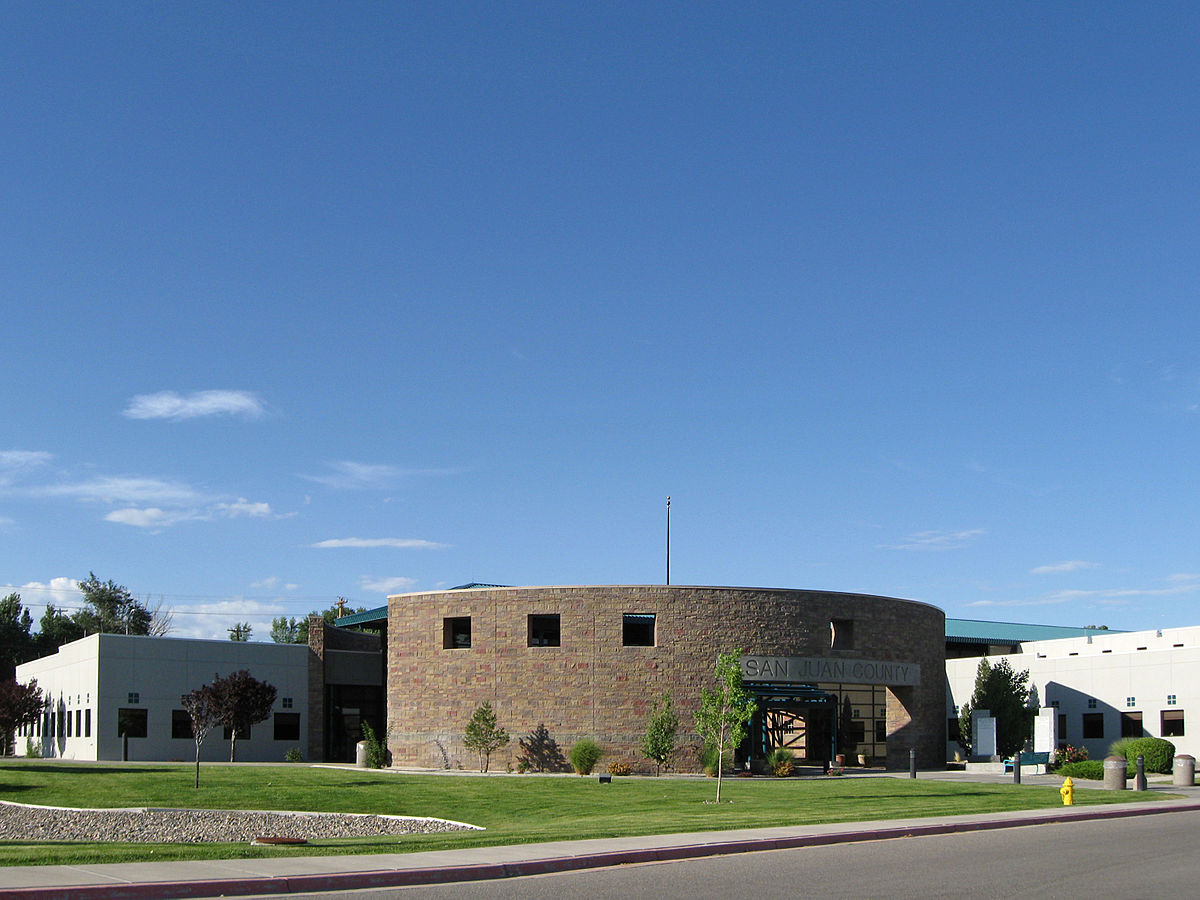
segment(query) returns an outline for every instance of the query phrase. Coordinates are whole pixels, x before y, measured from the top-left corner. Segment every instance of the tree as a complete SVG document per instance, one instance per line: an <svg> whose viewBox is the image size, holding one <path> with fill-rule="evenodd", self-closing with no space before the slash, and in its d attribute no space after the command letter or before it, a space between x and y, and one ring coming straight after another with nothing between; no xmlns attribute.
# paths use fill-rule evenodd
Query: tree
<svg viewBox="0 0 1200 900"><path fill-rule="evenodd" d="M14 679L0 682L0 755L7 755L12 743L12 734L18 727L36 722L42 711L43 705L42 693L35 678L23 685Z"/></svg>
<svg viewBox="0 0 1200 900"><path fill-rule="evenodd" d="M54 653L57 648L85 636L84 630L73 618L51 604L47 604L39 623L39 631L35 638L38 655L45 656Z"/></svg>
<svg viewBox="0 0 1200 900"><path fill-rule="evenodd" d="M151 612L124 587L112 581L100 582L93 572L89 572L89 578L78 585L86 605L72 617L85 634L102 633L119 633L135 635L149 635L152 618Z"/></svg>
<svg viewBox="0 0 1200 900"><path fill-rule="evenodd" d="M971 698L961 709L959 721L961 744L963 733L970 735L972 712L987 709L996 722L996 751L1003 759L1019 753L1032 734L1037 711L1036 701L1032 701L1027 670L1015 672L1006 657L993 664L983 657L978 664L974 691ZM969 743L963 747L971 752Z"/></svg>
<svg viewBox="0 0 1200 900"><path fill-rule="evenodd" d="M211 686L213 693L213 707L216 724L230 729L230 762L236 762L236 742L239 736L248 733L253 725L266 719L271 713L277 692L274 686L253 678L247 670L240 670L222 678L216 678Z"/></svg>
<svg viewBox="0 0 1200 900"><path fill-rule="evenodd" d="M189 716L195 745L195 773L194 788L199 788L200 760L201 747L210 730L218 723L216 694L212 685L205 685L184 695L181 701L183 707Z"/></svg>
<svg viewBox="0 0 1200 900"><path fill-rule="evenodd" d="M165 600L161 596L151 607L152 598L148 596L142 605L150 613L150 622L147 632L149 636L160 637L167 635L173 628L173 610L165 605Z"/></svg>
<svg viewBox="0 0 1200 900"><path fill-rule="evenodd" d="M0 600L0 680L14 678L16 665L36 657L35 640L31 632L32 626L32 617L29 611L22 606L20 595L16 593L11 593Z"/></svg>
<svg viewBox="0 0 1200 900"><path fill-rule="evenodd" d="M510 738L506 730L498 725L496 715L489 701L484 701L474 712L466 727L463 742L467 748L478 753L480 761L480 771L486 773L489 767L491 754L509 743Z"/></svg>
<svg viewBox="0 0 1200 900"><path fill-rule="evenodd" d="M641 740L641 749L644 757L656 763L656 775L660 774L662 767L668 763L675 751L678 731L678 718L673 709L670 693L663 693L662 702L656 701L647 719L645 732Z"/></svg>
<svg viewBox="0 0 1200 900"><path fill-rule="evenodd" d="M273 618L270 634L272 642L289 644L296 643L307 643L307 638L304 642L299 641L300 625L296 618L281 617ZM307 626L304 631L307 633Z"/></svg>
<svg viewBox="0 0 1200 900"><path fill-rule="evenodd" d="M349 608L346 604L345 598L338 596L337 601L325 610L313 610L298 623L295 643L307 644L309 639L309 616L321 616L326 623L332 625L337 618L368 611L365 607Z"/></svg>
<svg viewBox="0 0 1200 900"><path fill-rule="evenodd" d="M249 641L252 631L252 626L248 623L237 623L232 627L228 629L229 639L236 642L245 642Z"/></svg>
<svg viewBox="0 0 1200 900"><path fill-rule="evenodd" d="M749 696L744 687L740 661L742 650L718 655L715 672L718 687L703 689L700 706L695 715L696 729L706 744L717 749L717 780L716 803L720 802L723 763L726 752L733 753L746 737L749 722L757 710L757 705Z"/></svg>

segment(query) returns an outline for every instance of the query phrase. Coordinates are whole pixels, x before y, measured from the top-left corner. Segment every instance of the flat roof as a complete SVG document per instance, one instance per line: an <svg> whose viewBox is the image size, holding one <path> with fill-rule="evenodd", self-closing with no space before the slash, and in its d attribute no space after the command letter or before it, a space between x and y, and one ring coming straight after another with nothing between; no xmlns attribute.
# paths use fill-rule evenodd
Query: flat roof
<svg viewBox="0 0 1200 900"><path fill-rule="evenodd" d="M1079 637L1116 632L1110 629L1100 629L1072 626L1043 625L1023 623L994 622L979 620L946 618L945 623L946 639L959 643L988 644L1005 644Z"/></svg>

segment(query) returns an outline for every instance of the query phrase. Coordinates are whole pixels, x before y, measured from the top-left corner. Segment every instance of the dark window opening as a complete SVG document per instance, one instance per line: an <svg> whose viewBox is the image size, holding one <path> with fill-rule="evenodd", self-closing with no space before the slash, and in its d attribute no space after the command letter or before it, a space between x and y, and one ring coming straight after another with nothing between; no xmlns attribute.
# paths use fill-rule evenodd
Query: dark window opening
<svg viewBox="0 0 1200 900"><path fill-rule="evenodd" d="M193 739L192 725L190 715L184 710L180 709L176 709L172 711L172 731L171 735L172 739Z"/></svg>
<svg viewBox="0 0 1200 900"><path fill-rule="evenodd" d="M1184 711L1176 709L1174 710L1165 710L1161 712L1161 737L1177 737L1185 735L1184 724Z"/></svg>
<svg viewBox="0 0 1200 900"><path fill-rule="evenodd" d="M89 708L84 711L84 737L91 737L91 710Z"/></svg>
<svg viewBox="0 0 1200 900"><path fill-rule="evenodd" d="M82 727L82 710L77 709L75 712L75 734L78 738L83 736Z"/></svg>
<svg viewBox="0 0 1200 900"><path fill-rule="evenodd" d="M886 721L883 719L875 719L875 739L876 743L885 743L887 736ZM957 736L957 720L956 719L955 732Z"/></svg>
<svg viewBox="0 0 1200 900"><path fill-rule="evenodd" d="M1104 738L1104 713L1086 713L1082 715L1082 737L1085 739L1100 739Z"/></svg>
<svg viewBox="0 0 1200 900"><path fill-rule="evenodd" d="M557 647L561 645L560 615L556 614L530 614L528 618L528 647Z"/></svg>
<svg viewBox="0 0 1200 900"><path fill-rule="evenodd" d="M654 614L623 614L623 646L643 646L650 647L655 646L656 630L656 618Z"/></svg>
<svg viewBox="0 0 1200 900"><path fill-rule="evenodd" d="M854 646L854 622L850 619L834 619L830 621L831 641L831 650L851 650Z"/></svg>
<svg viewBox="0 0 1200 900"><path fill-rule="evenodd" d="M274 713L274 741L300 741L300 713Z"/></svg>
<svg viewBox="0 0 1200 900"><path fill-rule="evenodd" d="M1121 714L1121 737L1126 737L1139 738L1143 736L1143 718L1141 712L1128 712Z"/></svg>
<svg viewBox="0 0 1200 900"><path fill-rule="evenodd" d="M135 709L129 708L118 708L118 737L124 736L132 738L146 738L147 732L148 711L144 708Z"/></svg>
<svg viewBox="0 0 1200 900"><path fill-rule="evenodd" d="M458 649L471 647L471 617L449 617L443 619L443 649Z"/></svg>

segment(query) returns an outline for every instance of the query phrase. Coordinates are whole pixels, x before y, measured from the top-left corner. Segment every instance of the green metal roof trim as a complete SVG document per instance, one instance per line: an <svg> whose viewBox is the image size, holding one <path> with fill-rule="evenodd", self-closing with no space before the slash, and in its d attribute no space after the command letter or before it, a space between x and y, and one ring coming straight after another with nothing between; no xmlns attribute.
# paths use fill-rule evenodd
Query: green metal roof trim
<svg viewBox="0 0 1200 900"><path fill-rule="evenodd" d="M384 606L358 613L338 618L333 623L335 627L342 627L358 625L387 620L388 609L385 604Z"/></svg>
<svg viewBox="0 0 1200 900"><path fill-rule="evenodd" d="M946 640L961 643L988 644L1004 644L1098 635L1118 632L1112 629L1105 630L1080 627L996 622L976 620L946 618L945 623Z"/></svg>
<svg viewBox="0 0 1200 900"><path fill-rule="evenodd" d="M472 582L450 588L449 590L462 590L482 588L499 588L510 587L509 585L489 584Z"/></svg>

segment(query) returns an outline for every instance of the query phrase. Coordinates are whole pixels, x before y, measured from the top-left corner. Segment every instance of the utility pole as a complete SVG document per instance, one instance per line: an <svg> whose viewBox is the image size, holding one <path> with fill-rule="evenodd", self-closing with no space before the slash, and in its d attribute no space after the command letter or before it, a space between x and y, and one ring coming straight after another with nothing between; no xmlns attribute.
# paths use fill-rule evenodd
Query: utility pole
<svg viewBox="0 0 1200 900"><path fill-rule="evenodd" d="M670 511L671 499L669 495L666 499L666 585L670 586Z"/></svg>

